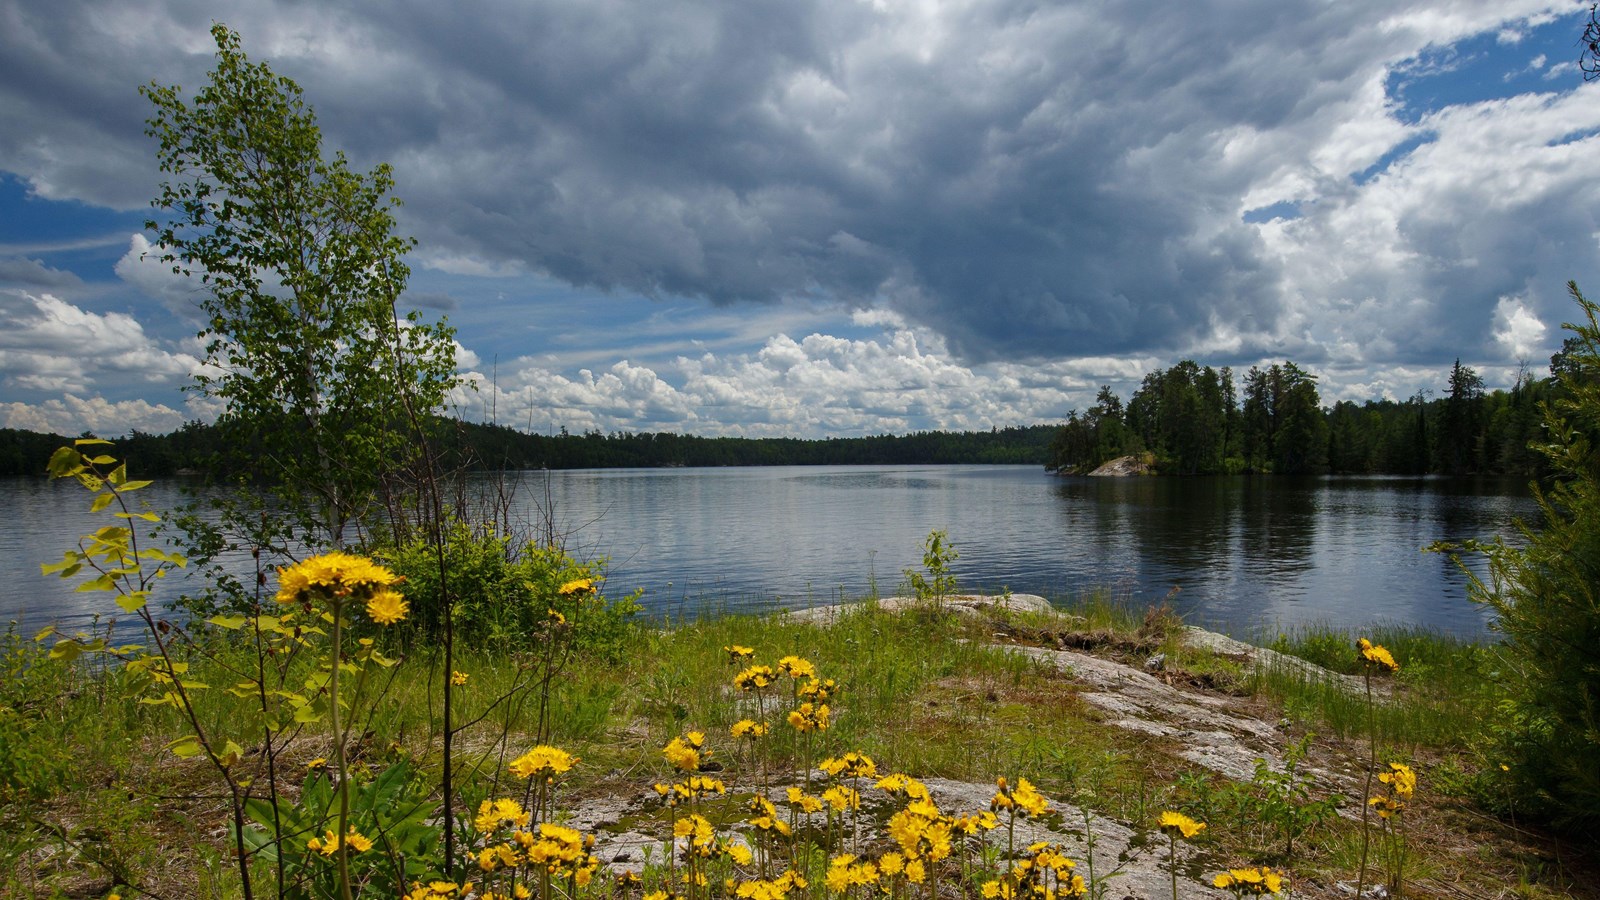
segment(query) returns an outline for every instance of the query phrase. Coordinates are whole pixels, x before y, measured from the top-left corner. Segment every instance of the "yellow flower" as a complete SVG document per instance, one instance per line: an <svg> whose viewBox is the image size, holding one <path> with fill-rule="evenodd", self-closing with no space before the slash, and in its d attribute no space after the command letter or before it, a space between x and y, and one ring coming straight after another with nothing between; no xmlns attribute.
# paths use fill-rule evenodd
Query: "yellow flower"
<svg viewBox="0 0 1600 900"><path fill-rule="evenodd" d="M1401 812L1404 807L1403 802L1393 797L1378 795L1369 799L1369 804L1381 819L1387 819Z"/></svg>
<svg viewBox="0 0 1600 900"><path fill-rule="evenodd" d="M409 605L402 595L395 591L385 589L376 593L367 601L366 610L369 618L376 623L382 625L389 625L402 619L408 614Z"/></svg>
<svg viewBox="0 0 1600 900"><path fill-rule="evenodd" d="M370 849L373 845L372 841L359 833L353 827L350 828L346 837L347 846L356 853L360 853Z"/></svg>
<svg viewBox="0 0 1600 900"><path fill-rule="evenodd" d="M789 804L802 812L809 814L820 812L824 805L820 798L806 794L799 787L788 787L787 792L787 799Z"/></svg>
<svg viewBox="0 0 1600 900"><path fill-rule="evenodd" d="M374 563L369 559L338 551L334 551L309 558L297 564L279 570L280 587L275 597L280 604L316 599L369 598L383 589L398 583L400 579L389 570Z"/></svg>
<svg viewBox="0 0 1600 900"><path fill-rule="evenodd" d="M519 778L528 779L542 775L548 779L571 770L579 759L556 747L540 744L512 762L509 767L510 771Z"/></svg>
<svg viewBox="0 0 1600 900"><path fill-rule="evenodd" d="M587 577L569 581L562 584L556 592L561 596L567 597L574 596L585 596L594 592L596 579Z"/></svg>
<svg viewBox="0 0 1600 900"><path fill-rule="evenodd" d="M867 755L852 751L840 757L826 759L818 765L825 773L834 778L849 778L858 777L875 778L877 773L874 761Z"/></svg>
<svg viewBox="0 0 1600 900"><path fill-rule="evenodd" d="M674 737L663 749L663 754L669 762L681 771L690 772L698 771L702 763L702 755L698 747L700 742L692 740L694 733L686 737ZM708 751L704 757L711 756Z"/></svg>
<svg viewBox="0 0 1600 900"><path fill-rule="evenodd" d="M469 676L466 672L454 671L451 677L451 683L456 686L462 686L468 683Z"/></svg>
<svg viewBox="0 0 1600 900"><path fill-rule="evenodd" d="M1198 822L1180 813L1172 811L1163 811L1160 816L1159 829L1167 834L1189 839L1193 838L1206 828L1206 823Z"/></svg>
<svg viewBox="0 0 1600 900"><path fill-rule="evenodd" d="M813 678L800 685L796 689L796 694L798 698L811 700L815 702L825 702L837 691L837 685L834 679L817 679Z"/></svg>
<svg viewBox="0 0 1600 900"><path fill-rule="evenodd" d="M860 805L860 796L855 790L844 786L835 786L825 791L821 797L836 811L859 809Z"/></svg>
<svg viewBox="0 0 1600 900"><path fill-rule="evenodd" d="M790 655L780 659L777 666L787 675L796 680L805 679L814 679L816 675L815 666L810 662L798 656Z"/></svg>
<svg viewBox="0 0 1600 900"><path fill-rule="evenodd" d="M747 668L736 675L734 681L735 686L740 690L746 692L763 689L770 685L776 677L775 672L770 666L761 665Z"/></svg>
<svg viewBox="0 0 1600 900"><path fill-rule="evenodd" d="M1362 638L1358 640L1358 648L1365 665L1375 670L1379 669L1393 673L1399 671L1399 666L1388 650L1380 645L1375 645L1366 639Z"/></svg>
<svg viewBox="0 0 1600 900"><path fill-rule="evenodd" d="M1414 771L1407 765L1400 763L1389 763L1390 771L1379 774L1378 778L1382 782L1389 785L1395 794L1402 798L1408 799L1413 796L1417 780Z"/></svg>
<svg viewBox="0 0 1600 900"><path fill-rule="evenodd" d="M799 732L822 731L827 729L830 710L828 706L824 704L818 705L808 702L802 704L799 708L790 712L787 718L788 723Z"/></svg>
<svg viewBox="0 0 1600 900"><path fill-rule="evenodd" d="M766 735L771 727L764 723L758 723L749 719L744 719L734 724L729 731L734 738L743 738L752 739Z"/></svg>
<svg viewBox="0 0 1600 900"><path fill-rule="evenodd" d="M900 773L894 773L879 780L875 786L894 796L904 796L910 799L928 800L930 796L928 790L922 783L907 775Z"/></svg>
<svg viewBox="0 0 1600 900"><path fill-rule="evenodd" d="M755 652L753 648L735 644L723 646L723 651L729 654L729 661L733 664L737 664L753 656Z"/></svg>
<svg viewBox="0 0 1600 900"><path fill-rule="evenodd" d="M1267 867L1259 868L1231 869L1225 873L1218 874L1212 882L1215 887L1229 889L1238 897L1273 895L1280 893L1285 883L1280 874Z"/></svg>

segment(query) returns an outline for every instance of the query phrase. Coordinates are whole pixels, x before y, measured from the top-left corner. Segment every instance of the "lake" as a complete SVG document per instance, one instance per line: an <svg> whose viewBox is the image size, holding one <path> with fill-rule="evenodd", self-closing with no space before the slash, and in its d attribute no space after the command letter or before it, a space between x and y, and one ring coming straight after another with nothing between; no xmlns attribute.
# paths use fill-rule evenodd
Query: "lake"
<svg viewBox="0 0 1600 900"><path fill-rule="evenodd" d="M1487 615L1465 596L1466 579L1446 557L1421 552L1432 541L1514 535L1513 520L1538 514L1524 482L1516 479L1364 478L1061 478L1031 466L863 466L559 471L512 474L514 516L526 522L553 522L571 552L609 559L607 590L614 596L642 587L647 611L676 619L708 611L798 608L900 588L905 568L921 566L921 542L932 529L945 528L960 555L954 566L962 590L1027 592L1060 598L1102 587L1128 603L1151 604L1168 597L1187 621L1245 636L1320 621L1354 629L1378 623L1416 624L1470 637L1485 633ZM73 624L116 611L107 594L73 593L69 584L39 574L39 563L56 560L77 535L107 522L87 513L86 493L75 484L15 478L0 483L0 619L35 627L56 619ZM181 481L174 478L139 493L158 511L179 501Z"/></svg>

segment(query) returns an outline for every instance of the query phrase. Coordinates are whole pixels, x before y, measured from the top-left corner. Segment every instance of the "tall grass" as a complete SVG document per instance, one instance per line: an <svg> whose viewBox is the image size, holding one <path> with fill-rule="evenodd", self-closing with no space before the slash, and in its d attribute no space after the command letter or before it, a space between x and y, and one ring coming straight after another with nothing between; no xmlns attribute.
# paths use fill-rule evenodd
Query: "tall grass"
<svg viewBox="0 0 1600 900"><path fill-rule="evenodd" d="M1373 713L1380 743L1396 747L1469 748L1484 732L1484 725L1503 696L1495 672L1497 661L1495 646L1414 627L1377 627L1361 635L1389 649L1401 667ZM1250 691L1283 703L1286 715L1342 737L1365 736L1368 713L1365 697L1341 681L1319 677L1299 667L1259 665L1245 682ZM1360 656L1355 650L1356 633L1326 625L1313 625L1277 634L1266 647L1306 660L1342 676L1360 674Z"/></svg>

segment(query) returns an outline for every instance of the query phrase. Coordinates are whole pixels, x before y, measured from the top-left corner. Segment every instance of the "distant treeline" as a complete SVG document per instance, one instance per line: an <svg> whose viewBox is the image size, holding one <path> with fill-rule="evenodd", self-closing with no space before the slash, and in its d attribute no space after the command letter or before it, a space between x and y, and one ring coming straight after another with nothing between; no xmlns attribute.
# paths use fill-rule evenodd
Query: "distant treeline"
<svg viewBox="0 0 1600 900"><path fill-rule="evenodd" d="M453 466L483 469L666 467L876 464L1045 464L1058 425L1041 425L974 432L921 432L912 434L828 439L705 437L667 433L528 434L508 427L451 420L437 423L436 446ZM116 440L118 455L139 478L187 471L226 475L227 459L238 459L242 454L225 452L238 446L217 426L191 422L166 435L136 433ZM0 475L41 474L52 451L73 438L0 428Z"/></svg>
<svg viewBox="0 0 1600 900"><path fill-rule="evenodd" d="M1554 375L1569 365L1566 347L1552 359L1552 377L1521 376L1511 390L1486 391L1482 377L1459 361L1442 377L1438 397L1418 393L1406 401L1340 402L1327 409L1320 404L1315 378L1292 362L1251 368L1239 383L1230 368L1214 369L1188 360L1148 374L1126 405L1106 386L1086 413L1073 412L1052 443L1048 468L1065 473L1084 473L1113 458L1147 453L1158 471L1171 474L1253 473L1426 474L1504 474L1536 477L1544 474L1546 459L1529 445L1543 440L1541 404L1556 399L1561 390Z"/></svg>

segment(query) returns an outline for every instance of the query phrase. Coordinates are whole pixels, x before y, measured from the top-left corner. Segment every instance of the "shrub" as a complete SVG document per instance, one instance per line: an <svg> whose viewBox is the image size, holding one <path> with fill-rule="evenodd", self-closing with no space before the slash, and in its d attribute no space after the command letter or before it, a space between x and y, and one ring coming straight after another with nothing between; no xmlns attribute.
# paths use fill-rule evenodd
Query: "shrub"
<svg viewBox="0 0 1600 900"><path fill-rule="evenodd" d="M1550 460L1555 481L1535 494L1545 521L1542 530L1522 525L1523 547L1500 541L1440 547L1482 553L1488 561L1487 579L1471 578L1470 594L1498 614L1493 627L1503 634L1499 674L1512 694L1495 721L1499 732L1498 759L1488 769L1510 779L1504 793L1517 797L1517 808L1549 817L1553 822L1582 830L1600 827L1600 665L1595 654L1600 645L1600 450L1594 443L1600 424L1600 311L1571 283L1568 289L1584 313L1583 322L1565 325L1577 338L1567 342L1570 364L1557 373L1557 399L1543 408L1548 442L1536 448Z"/></svg>
<svg viewBox="0 0 1600 900"><path fill-rule="evenodd" d="M444 568L454 595L454 637L461 645L486 649L520 649L537 643L555 617L572 626L570 636L575 649L613 658L621 651L627 627L639 610L636 594L608 601L600 591L602 579L589 564L580 563L558 549L520 544L492 529L457 523L449 529L443 546ZM432 543L418 539L386 554L396 573L403 576L412 611L404 641L420 637L436 642L442 638L444 619L438 552ZM587 582L593 589L572 589Z"/></svg>

